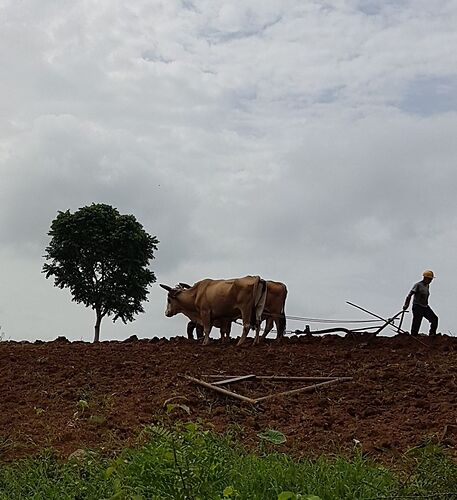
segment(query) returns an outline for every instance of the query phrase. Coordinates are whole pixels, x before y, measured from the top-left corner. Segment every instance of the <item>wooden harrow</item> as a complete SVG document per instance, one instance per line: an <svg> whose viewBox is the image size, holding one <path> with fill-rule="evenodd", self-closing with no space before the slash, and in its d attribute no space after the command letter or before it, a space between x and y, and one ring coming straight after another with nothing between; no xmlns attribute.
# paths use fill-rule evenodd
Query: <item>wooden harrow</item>
<svg viewBox="0 0 457 500"><path fill-rule="evenodd" d="M184 378L194 383L224 395L254 405L275 398L287 396L303 392L310 392L323 387L340 382L351 381L353 377L316 377L294 376L260 375L251 374L247 375L234 375L230 376L224 375L206 375L206 378L215 379L221 379L212 383L187 375L183 375ZM228 385L246 381L255 381L257 380L283 381L287 382L294 381L294 382L313 381L317 383L285 391L270 394L260 397L254 399L234 392L223 387Z"/></svg>

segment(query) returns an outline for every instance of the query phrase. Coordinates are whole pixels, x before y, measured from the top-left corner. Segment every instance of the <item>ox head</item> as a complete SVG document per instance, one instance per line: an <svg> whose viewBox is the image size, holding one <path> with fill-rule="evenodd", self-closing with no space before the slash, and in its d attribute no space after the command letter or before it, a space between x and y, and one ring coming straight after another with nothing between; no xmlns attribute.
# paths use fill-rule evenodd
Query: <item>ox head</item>
<svg viewBox="0 0 457 500"><path fill-rule="evenodd" d="M183 311L181 307L179 301L177 298L180 293L185 289L179 285L174 288L163 284L159 285L168 292L166 312L165 310L165 316L171 317Z"/></svg>

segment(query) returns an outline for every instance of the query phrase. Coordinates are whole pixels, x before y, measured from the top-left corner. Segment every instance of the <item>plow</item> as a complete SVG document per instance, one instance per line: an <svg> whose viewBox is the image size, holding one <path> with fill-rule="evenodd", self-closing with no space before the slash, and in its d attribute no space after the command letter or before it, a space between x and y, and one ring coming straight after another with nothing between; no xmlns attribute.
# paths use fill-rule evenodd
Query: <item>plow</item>
<svg viewBox="0 0 457 500"><path fill-rule="evenodd" d="M390 317L386 318L356 304L346 301L346 303L374 317L378 319L374 320L334 320L296 317L287 315L287 319L294 320L298 320L323 324L324 323L344 323L351 324L370 323L373 325L356 328L349 328L341 326L337 326L329 328L311 330L309 324L305 324L304 329L289 330L287 333L298 335L306 335L310 336L317 335L322 335L339 332L349 334L359 334L357 335L367 334L371 336L376 336L388 327L389 327L397 333L401 333L406 334L407 332L401 328L405 312L403 309ZM397 327L395 321L401 319Z"/></svg>

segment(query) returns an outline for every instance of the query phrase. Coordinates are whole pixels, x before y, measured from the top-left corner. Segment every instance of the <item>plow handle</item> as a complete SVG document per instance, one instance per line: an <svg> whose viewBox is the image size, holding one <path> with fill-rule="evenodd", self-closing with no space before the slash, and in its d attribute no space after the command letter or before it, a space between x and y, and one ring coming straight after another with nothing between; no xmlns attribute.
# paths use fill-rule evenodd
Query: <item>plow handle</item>
<svg viewBox="0 0 457 500"><path fill-rule="evenodd" d="M403 310L402 312L400 321L397 332L399 333L401 332L401 328L406 310Z"/></svg>

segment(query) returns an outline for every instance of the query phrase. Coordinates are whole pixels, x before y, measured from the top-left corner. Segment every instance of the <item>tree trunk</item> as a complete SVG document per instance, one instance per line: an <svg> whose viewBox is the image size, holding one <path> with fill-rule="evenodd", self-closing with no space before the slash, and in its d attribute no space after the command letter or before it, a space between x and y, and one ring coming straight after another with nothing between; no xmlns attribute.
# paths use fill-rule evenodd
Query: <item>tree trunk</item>
<svg viewBox="0 0 457 500"><path fill-rule="evenodd" d="M97 309L96 312L96 319L95 328L94 343L99 342L100 332L100 328L102 317L103 317L100 310Z"/></svg>

